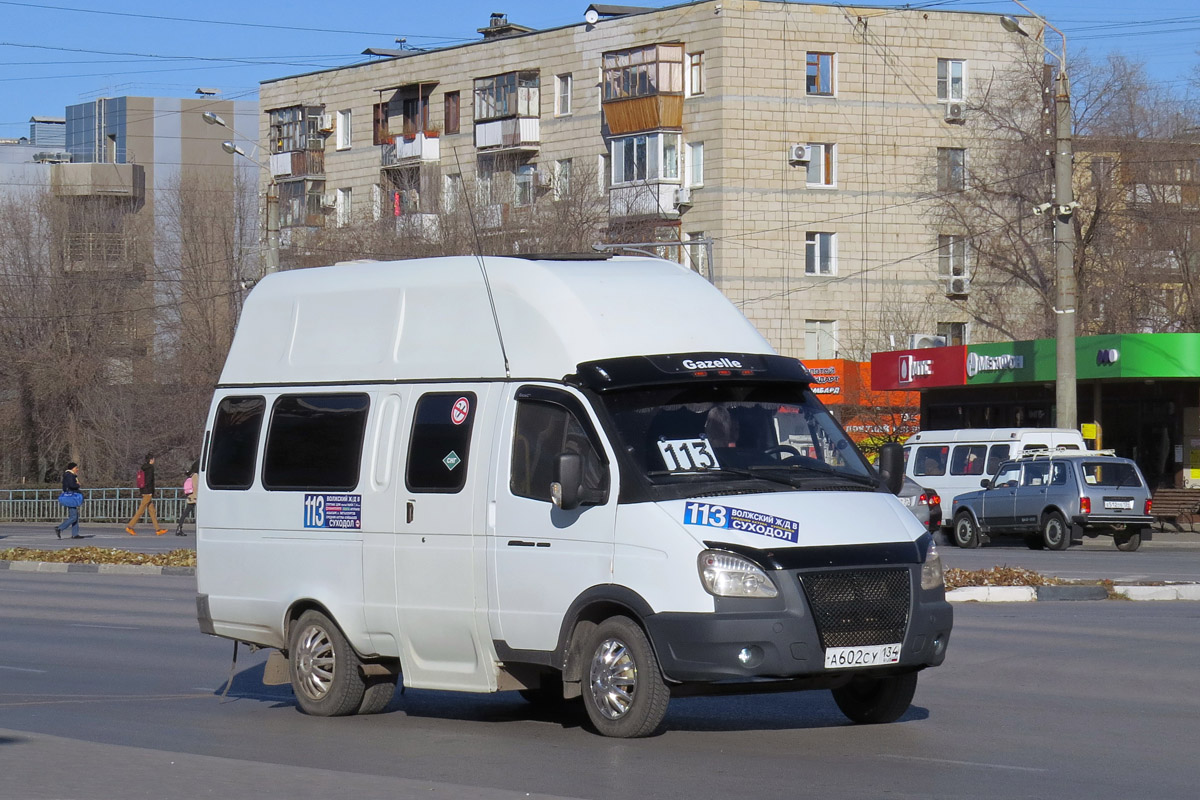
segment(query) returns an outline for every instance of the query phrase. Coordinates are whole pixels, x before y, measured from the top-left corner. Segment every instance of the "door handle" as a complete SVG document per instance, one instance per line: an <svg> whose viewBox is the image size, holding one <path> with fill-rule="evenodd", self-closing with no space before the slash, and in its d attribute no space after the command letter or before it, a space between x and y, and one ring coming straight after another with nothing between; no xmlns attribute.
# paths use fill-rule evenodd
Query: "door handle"
<svg viewBox="0 0 1200 800"><path fill-rule="evenodd" d="M406 504L406 523L411 524L414 518L414 501L409 500Z"/></svg>

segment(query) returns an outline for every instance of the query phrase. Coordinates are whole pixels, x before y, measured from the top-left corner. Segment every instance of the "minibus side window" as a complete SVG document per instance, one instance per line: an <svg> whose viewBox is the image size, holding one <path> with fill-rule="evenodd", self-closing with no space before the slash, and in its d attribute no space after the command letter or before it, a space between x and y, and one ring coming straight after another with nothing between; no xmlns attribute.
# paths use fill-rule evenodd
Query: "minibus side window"
<svg viewBox="0 0 1200 800"><path fill-rule="evenodd" d="M510 490L513 495L551 503L550 485L555 480L554 467L558 454L565 452L580 454L583 460L584 489L603 492L607 488L603 463L589 440L586 430L573 413L555 404L532 401L522 401L517 405L510 478Z"/></svg>
<svg viewBox="0 0 1200 800"><path fill-rule="evenodd" d="M406 473L406 486L410 491L419 492L454 493L461 491L466 481L476 401L474 392L427 393L416 402Z"/></svg>
<svg viewBox="0 0 1200 800"><path fill-rule="evenodd" d="M206 474L208 488L218 490L247 490L253 485L259 435L265 410L265 399L260 396L248 397L227 397L221 400L215 416Z"/></svg>
<svg viewBox="0 0 1200 800"><path fill-rule="evenodd" d="M945 474L947 464L948 446L941 445L919 446L915 454L916 464L913 474L917 476L939 476Z"/></svg>
<svg viewBox="0 0 1200 800"><path fill-rule="evenodd" d="M369 407L368 394L282 395L275 401L265 447L262 482L265 489L277 491L351 491L358 486L362 449Z"/></svg>
<svg viewBox="0 0 1200 800"><path fill-rule="evenodd" d="M998 469L1001 463L1008 459L1010 454L1010 446L1007 444L997 444L991 446L988 453L988 457L986 465L986 471L988 475L994 475Z"/></svg>
<svg viewBox="0 0 1200 800"><path fill-rule="evenodd" d="M950 471L951 475L982 475L984 471L984 466L987 450L987 445L959 445L954 448L951 460Z"/></svg>

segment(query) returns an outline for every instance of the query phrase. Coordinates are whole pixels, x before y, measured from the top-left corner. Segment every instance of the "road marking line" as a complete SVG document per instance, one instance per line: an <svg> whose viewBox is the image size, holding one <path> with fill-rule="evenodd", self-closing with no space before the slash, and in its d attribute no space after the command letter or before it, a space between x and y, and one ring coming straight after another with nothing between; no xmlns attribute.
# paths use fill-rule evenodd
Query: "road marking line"
<svg viewBox="0 0 1200 800"><path fill-rule="evenodd" d="M139 630L139 627L95 624L73 623L69 623L68 626L75 627L110 629L121 630Z"/></svg>
<svg viewBox="0 0 1200 800"><path fill-rule="evenodd" d="M886 755L880 757L891 759L917 761L953 765L978 767L1029 772L1049 772L1047 769L978 762L910 756Z"/></svg>
<svg viewBox="0 0 1200 800"><path fill-rule="evenodd" d="M4 670L17 671L31 673L45 673L46 670L27 668L23 668L0 665L0 670Z"/></svg>

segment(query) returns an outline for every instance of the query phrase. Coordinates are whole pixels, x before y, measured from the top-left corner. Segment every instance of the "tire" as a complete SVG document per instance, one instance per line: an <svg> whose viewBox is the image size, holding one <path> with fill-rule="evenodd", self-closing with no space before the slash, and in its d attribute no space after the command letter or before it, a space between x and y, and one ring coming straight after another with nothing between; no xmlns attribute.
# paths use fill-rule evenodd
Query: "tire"
<svg viewBox="0 0 1200 800"><path fill-rule="evenodd" d="M1040 534L1031 534L1026 536L1025 537L1025 543L1028 548L1032 550L1043 550L1045 545L1043 540Z"/></svg>
<svg viewBox="0 0 1200 800"><path fill-rule="evenodd" d="M583 654L586 661L582 666L587 682L583 690L583 702L590 720L601 735L617 738L638 738L652 735L658 731L666 714L670 693L663 680L658 662L648 639L640 627L628 617L616 616L599 623L588 638Z"/></svg>
<svg viewBox="0 0 1200 800"><path fill-rule="evenodd" d="M1062 515L1057 512L1050 512L1043 516L1041 527L1041 534L1043 543L1046 548L1053 551L1063 551L1068 549L1071 539L1071 532Z"/></svg>
<svg viewBox="0 0 1200 800"><path fill-rule="evenodd" d="M908 710L914 696L917 683L917 671L884 676L876 678L856 677L844 686L830 690L839 709L852 721L859 724L882 724L896 721Z"/></svg>
<svg viewBox="0 0 1200 800"><path fill-rule="evenodd" d="M979 528L969 513L963 512L954 519L953 536L954 542L958 547L968 549L978 548L980 544Z"/></svg>
<svg viewBox="0 0 1200 800"><path fill-rule="evenodd" d="M390 702L394 695L397 682L396 676L370 678L365 684L364 696L356 712L360 715L376 714L384 710Z"/></svg>
<svg viewBox="0 0 1200 800"><path fill-rule="evenodd" d="M1139 549L1142 539L1141 531L1136 529L1132 531L1119 531L1114 533L1114 541L1118 550L1125 552L1132 552Z"/></svg>
<svg viewBox="0 0 1200 800"><path fill-rule="evenodd" d="M338 628L322 612L310 610L303 613L289 630L289 668L293 690L301 710L313 716L343 716L356 713L364 703L366 684L361 674L361 661ZM373 694L377 701L379 691Z"/></svg>

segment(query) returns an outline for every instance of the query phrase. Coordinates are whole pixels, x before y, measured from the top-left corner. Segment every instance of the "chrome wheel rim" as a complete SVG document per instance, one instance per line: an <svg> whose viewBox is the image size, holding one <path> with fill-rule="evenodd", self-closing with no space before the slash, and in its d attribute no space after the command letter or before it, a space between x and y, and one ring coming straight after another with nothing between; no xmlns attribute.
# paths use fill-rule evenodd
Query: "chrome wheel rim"
<svg viewBox="0 0 1200 800"><path fill-rule="evenodd" d="M309 625L302 631L292 656L298 678L297 686L306 696L315 701L323 699L328 693L332 685L336 663L336 654L331 640L323 629L314 625Z"/></svg>
<svg viewBox="0 0 1200 800"><path fill-rule="evenodd" d="M618 720L628 713L634 701L637 688L637 667L624 642L609 637L597 647L592 660L589 679L590 689L595 707L607 719Z"/></svg>

